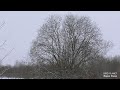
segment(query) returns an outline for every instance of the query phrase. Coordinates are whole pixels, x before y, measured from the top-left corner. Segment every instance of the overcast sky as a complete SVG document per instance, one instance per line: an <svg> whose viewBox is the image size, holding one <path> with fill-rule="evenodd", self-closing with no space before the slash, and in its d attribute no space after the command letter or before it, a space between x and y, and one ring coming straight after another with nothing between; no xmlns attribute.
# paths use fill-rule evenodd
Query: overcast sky
<svg viewBox="0 0 120 90"><path fill-rule="evenodd" d="M43 23L46 18L50 15L55 14L62 16L63 16L69 13L70 12L73 14L81 16L83 16L83 15L91 17L92 21L96 22L98 26L99 27L100 27L102 33L105 40L110 40L114 45L114 47L108 52L108 56L111 56L120 55L120 17L120 12L118 11L68 11L47 11L0 11L0 23L1 25L3 21L5 21L5 25L4 26L0 31L0 44L1 44L5 41L3 40L7 40L6 44L1 48L0 49L0 59L8 52L13 48L15 48L14 49L10 55L3 61L3 64L9 64L13 65L16 60L25 60L27 57L28 51L29 51L32 40L36 38L37 32L37 31Z"/></svg>

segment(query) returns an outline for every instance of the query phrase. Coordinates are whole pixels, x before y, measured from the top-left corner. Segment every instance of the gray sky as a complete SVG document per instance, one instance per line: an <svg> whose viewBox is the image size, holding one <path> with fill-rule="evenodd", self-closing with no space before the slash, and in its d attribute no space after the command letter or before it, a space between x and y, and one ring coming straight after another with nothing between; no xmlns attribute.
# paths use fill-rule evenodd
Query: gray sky
<svg viewBox="0 0 120 90"><path fill-rule="evenodd" d="M5 21L5 25L4 26L0 31L0 43L1 45L4 40L8 40L7 41L3 48L0 48L0 59L10 50L13 48L15 48L11 54L3 61L3 64L9 64L13 65L16 60L25 60L27 57L28 52L31 44L32 40L36 38L37 32L37 31L43 23L46 18L50 15L55 14L62 16L63 16L71 12L73 14L80 16L84 15L87 16L91 17L92 21L95 21L100 28L103 35L103 37L105 40L109 40L114 43L114 47L109 51L108 56L111 56L120 55L120 17L120 11L69 11L69 12L67 11L0 11L0 24L4 21Z"/></svg>

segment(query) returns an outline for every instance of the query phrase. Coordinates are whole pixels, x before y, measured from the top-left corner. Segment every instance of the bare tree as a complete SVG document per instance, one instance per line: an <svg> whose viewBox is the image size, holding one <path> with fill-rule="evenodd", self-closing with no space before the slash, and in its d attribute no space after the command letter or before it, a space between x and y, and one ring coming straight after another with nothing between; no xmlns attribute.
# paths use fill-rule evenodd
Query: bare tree
<svg viewBox="0 0 120 90"><path fill-rule="evenodd" d="M67 75L72 71L70 70L75 70L74 72L80 68L83 64L89 64L87 63L93 60L96 60L97 57L104 54L107 49L109 45L109 43L103 40L99 28L93 23L89 17L83 16L80 17L69 14L68 16L67 14L63 20L61 17L53 15L54 16L50 16L40 29L38 32L38 36L37 37L33 42L30 52L30 56L32 61L38 64L42 68L43 68L43 64L42 66L41 63L49 66L49 68L47 68L47 72L51 72L55 74L59 76L57 77L63 78L61 77L66 77L72 78ZM58 73L56 74L56 72L59 72L59 75ZM50 69L51 67L52 69L52 70ZM46 70L45 66L44 67Z"/></svg>
<svg viewBox="0 0 120 90"><path fill-rule="evenodd" d="M7 68L3 70L2 67L2 61L12 52L14 48L10 50L4 57L0 59L0 76L4 74L9 68ZM5 40L0 46L1 49L5 44L7 40ZM2 29L5 24L5 22L4 22L0 25L0 29Z"/></svg>
<svg viewBox="0 0 120 90"><path fill-rule="evenodd" d="M0 31L2 29L5 23L4 21L0 26ZM6 39L0 46L0 48L2 48L6 42ZM1 59L0 62L0 66L2 62L2 61Z"/></svg>

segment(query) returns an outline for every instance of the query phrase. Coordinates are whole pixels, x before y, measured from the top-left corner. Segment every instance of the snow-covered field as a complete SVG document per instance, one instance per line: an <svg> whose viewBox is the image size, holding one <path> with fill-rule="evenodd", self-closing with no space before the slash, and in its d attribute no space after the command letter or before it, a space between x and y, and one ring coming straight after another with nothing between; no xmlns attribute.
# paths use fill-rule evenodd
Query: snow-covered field
<svg viewBox="0 0 120 90"><path fill-rule="evenodd" d="M23 79L25 78L20 78L8 77L0 77L0 79Z"/></svg>

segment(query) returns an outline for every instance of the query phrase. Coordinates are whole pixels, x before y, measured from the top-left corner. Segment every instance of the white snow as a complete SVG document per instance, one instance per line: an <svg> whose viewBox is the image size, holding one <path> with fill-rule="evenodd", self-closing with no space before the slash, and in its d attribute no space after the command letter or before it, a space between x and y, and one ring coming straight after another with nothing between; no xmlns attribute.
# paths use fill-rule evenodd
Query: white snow
<svg viewBox="0 0 120 90"><path fill-rule="evenodd" d="M20 78L8 77L0 77L0 79L23 79L25 78Z"/></svg>

